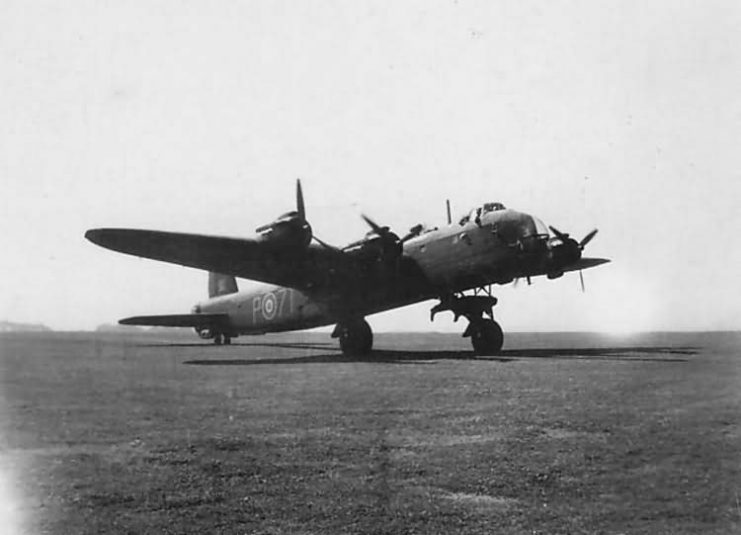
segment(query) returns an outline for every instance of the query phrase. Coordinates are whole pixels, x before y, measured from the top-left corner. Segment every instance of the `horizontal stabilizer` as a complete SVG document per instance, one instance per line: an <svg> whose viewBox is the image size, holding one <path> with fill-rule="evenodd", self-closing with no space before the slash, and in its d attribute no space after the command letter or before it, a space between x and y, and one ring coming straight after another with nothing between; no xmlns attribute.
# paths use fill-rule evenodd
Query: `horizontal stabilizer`
<svg viewBox="0 0 741 535"><path fill-rule="evenodd" d="M591 258L583 257L579 259L579 260L563 269L564 272L572 271L576 271L586 269L598 266L610 262L610 259L598 258Z"/></svg>
<svg viewBox="0 0 741 535"><path fill-rule="evenodd" d="M119 320L119 324L126 325L161 326L178 327L205 327L228 324L229 318L228 314L177 314L175 315L165 315L137 316L126 318Z"/></svg>

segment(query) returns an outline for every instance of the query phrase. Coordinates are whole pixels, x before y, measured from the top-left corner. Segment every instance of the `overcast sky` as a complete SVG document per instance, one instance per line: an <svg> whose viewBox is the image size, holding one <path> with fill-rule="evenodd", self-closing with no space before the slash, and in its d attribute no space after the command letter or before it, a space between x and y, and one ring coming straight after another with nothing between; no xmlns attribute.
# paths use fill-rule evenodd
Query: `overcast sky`
<svg viewBox="0 0 741 535"><path fill-rule="evenodd" d="M0 243L0 319L44 323L56 329L85 329L129 315L185 312L206 293L206 273L110 252L82 239L88 227L119 226L243 236L294 206L294 178L302 177L309 219L320 238L339 245L357 238L367 230L358 215L362 210L401 233L416 223L443 224L447 197L457 213L492 199L534 215L579 238L596 226L601 232L588 246L587 255L613 258L612 264L584 272L588 293L580 293L577 273L552 281L536 278L532 286L498 287L497 317L506 330L572 330L737 329L741 327L739 179L741 175L741 4L737 2L582 1L316 2L79 1L72 3L3 0L0 4L0 170L3 186ZM463 330L442 314L430 325L429 303L370 318L375 329Z"/></svg>

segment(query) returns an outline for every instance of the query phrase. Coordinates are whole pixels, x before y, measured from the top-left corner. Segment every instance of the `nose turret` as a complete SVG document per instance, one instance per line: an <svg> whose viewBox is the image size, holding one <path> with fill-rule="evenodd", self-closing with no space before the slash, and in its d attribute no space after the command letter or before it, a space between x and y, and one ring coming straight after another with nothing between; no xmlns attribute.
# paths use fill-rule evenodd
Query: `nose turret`
<svg viewBox="0 0 741 535"><path fill-rule="evenodd" d="M546 242L549 236L547 228L541 221L531 215L513 210L507 209L493 215L491 223L493 233L499 237L503 242L512 247L515 247L522 252L535 252L543 250Z"/></svg>

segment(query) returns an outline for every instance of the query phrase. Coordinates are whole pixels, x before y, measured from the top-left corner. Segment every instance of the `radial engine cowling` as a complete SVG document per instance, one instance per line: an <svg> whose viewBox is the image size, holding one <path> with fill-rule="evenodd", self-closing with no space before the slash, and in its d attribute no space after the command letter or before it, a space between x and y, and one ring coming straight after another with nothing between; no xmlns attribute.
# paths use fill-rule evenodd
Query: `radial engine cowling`
<svg viewBox="0 0 741 535"><path fill-rule="evenodd" d="M300 216L298 212L288 212L280 217L272 223L257 228L256 232L260 235L261 239L273 245L289 248L303 248L308 247L312 239L312 229L308 222Z"/></svg>

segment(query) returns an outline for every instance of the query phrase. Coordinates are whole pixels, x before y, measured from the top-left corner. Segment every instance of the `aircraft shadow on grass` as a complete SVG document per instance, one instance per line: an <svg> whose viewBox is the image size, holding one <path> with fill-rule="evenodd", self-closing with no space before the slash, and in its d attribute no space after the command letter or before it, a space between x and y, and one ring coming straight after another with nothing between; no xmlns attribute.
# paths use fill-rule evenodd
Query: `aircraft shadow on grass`
<svg viewBox="0 0 741 535"><path fill-rule="evenodd" d="M474 356L470 351L460 350L425 351L391 350L375 350L368 356L351 357L336 353L290 357L242 359L202 359L185 361L183 364L209 366L292 364L342 363L355 362L411 364L430 364L442 360L464 360L506 362L534 358L555 359L654 362L687 362L686 358L665 355L694 355L698 352L696 348L688 347L602 347L596 348L519 349L505 350L494 356ZM280 343L238 344L238 346L259 346L271 348L308 349L327 349L326 344Z"/></svg>
<svg viewBox="0 0 741 535"><path fill-rule="evenodd" d="M239 343L235 342L230 346L249 347L263 347L286 348L311 349L331 349L336 347L336 343L328 342L278 342L274 343L260 342L255 342ZM200 342L163 342L159 343L134 344L138 347L214 347L213 344ZM221 346L226 348L227 346Z"/></svg>

